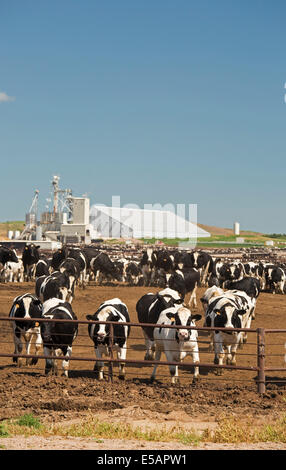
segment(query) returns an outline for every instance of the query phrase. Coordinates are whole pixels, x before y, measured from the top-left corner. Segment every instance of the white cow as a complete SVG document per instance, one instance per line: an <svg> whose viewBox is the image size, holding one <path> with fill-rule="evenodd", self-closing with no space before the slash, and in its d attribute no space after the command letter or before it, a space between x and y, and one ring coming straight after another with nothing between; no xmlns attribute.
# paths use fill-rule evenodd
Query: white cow
<svg viewBox="0 0 286 470"><path fill-rule="evenodd" d="M1 272L1 276L5 283L6 282L23 282L24 280L24 268L22 260L20 260L17 262L8 261L5 265Z"/></svg>
<svg viewBox="0 0 286 470"><path fill-rule="evenodd" d="M195 364L199 362L199 352L197 340L198 336L197 330L182 328L169 328L157 326L154 330L154 336L156 352L155 355L155 360L159 361L161 357L161 353L164 352L168 362L181 362L188 355L192 355L193 363ZM180 306L176 306L162 311L158 320L157 325L162 325L195 326L195 321L200 320L202 315L192 315L190 309ZM170 365L169 368L171 376L171 382L174 383L178 382L178 366ZM198 378L199 372L199 368L197 365L194 370L194 381ZM151 382L155 379L157 364L155 364L151 377Z"/></svg>

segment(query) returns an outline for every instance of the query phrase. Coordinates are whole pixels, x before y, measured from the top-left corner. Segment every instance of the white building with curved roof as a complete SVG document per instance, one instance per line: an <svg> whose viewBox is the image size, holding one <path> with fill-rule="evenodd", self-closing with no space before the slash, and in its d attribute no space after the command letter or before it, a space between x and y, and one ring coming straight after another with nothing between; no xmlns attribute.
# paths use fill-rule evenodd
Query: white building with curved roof
<svg viewBox="0 0 286 470"><path fill-rule="evenodd" d="M158 239L167 238L175 238L186 239L204 237L210 237L210 233L202 229L195 224L188 221L184 218L171 211L167 210L144 209L127 207L109 207L102 205L92 205L90 209L90 223L98 237L107 238L154 238Z"/></svg>

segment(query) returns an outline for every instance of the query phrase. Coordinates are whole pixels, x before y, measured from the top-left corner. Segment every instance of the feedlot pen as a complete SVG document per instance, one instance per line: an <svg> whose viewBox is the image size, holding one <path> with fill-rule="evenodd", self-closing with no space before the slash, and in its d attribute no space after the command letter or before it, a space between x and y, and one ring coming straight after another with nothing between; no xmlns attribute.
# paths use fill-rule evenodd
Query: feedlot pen
<svg viewBox="0 0 286 470"><path fill-rule="evenodd" d="M222 375L217 375L217 368L213 365L214 353L209 351L209 330L202 328L204 318L196 323L199 335L198 340L200 359L200 386L207 382L215 387L224 385L235 388L239 384L250 384L260 393L264 393L270 383L284 389L286 383L285 350L286 338L286 297L282 295L275 295L263 293L258 297L255 319L252 323L247 342L242 349L238 349L236 366L224 366ZM123 285L89 286L85 290L77 289L75 298L73 302L73 309L79 321L79 333L74 342L69 371L69 381L79 377L97 380L93 370L95 359L93 343L88 335L86 315L94 313L102 302L115 297L119 298L127 305L132 323L130 336L127 343L126 380L138 381L140 383L148 383L153 369L153 361L144 362L145 346L142 330L139 326L135 307L136 303L143 294L158 291L152 287L128 287ZM13 299L17 296L27 292L34 293L34 282L19 284L0 284L0 296L1 300L0 309L0 370L9 370L14 374L32 374L35 378L44 376L45 363L42 349L39 361L35 366L25 366L20 369L15 366L12 361L14 347L11 324L7 319ZM179 368L179 379L181 384L191 384L193 379L193 369L191 356L187 356ZM157 367L156 383L171 384L169 369L164 354L161 355L161 364ZM194 313L204 314L199 300L205 289L199 288L197 294L198 306ZM112 378L108 358L105 357L105 377L107 381ZM116 352L112 355L114 360L113 375L115 379L118 375L118 368L116 362ZM59 374L62 366L59 362Z"/></svg>

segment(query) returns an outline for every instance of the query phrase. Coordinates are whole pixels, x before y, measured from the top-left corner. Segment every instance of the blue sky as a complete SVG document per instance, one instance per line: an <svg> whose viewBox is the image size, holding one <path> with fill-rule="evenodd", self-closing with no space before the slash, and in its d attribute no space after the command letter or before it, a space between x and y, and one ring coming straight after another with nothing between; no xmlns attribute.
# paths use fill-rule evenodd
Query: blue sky
<svg viewBox="0 0 286 470"><path fill-rule="evenodd" d="M110 204L112 195L120 195L122 205L132 203L142 206L147 203L198 204L198 222L231 228L234 221L240 221L241 228L267 232L286 232L285 201L286 135L286 107L285 98L286 66L285 55L286 33L286 3L282 0L196 0L80 0L24 0L0 0L0 143L2 175L0 190L1 201L0 220L23 220L31 204L35 188L40 190L40 210L44 210L45 200L50 195L52 175L60 175L61 188L72 188L74 195L88 194L92 202Z"/></svg>

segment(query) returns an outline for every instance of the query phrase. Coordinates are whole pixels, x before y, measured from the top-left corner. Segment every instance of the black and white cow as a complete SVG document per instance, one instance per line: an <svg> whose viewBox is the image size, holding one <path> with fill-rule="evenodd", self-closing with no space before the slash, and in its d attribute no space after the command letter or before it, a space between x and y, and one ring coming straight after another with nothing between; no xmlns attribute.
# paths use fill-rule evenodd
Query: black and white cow
<svg viewBox="0 0 286 470"><path fill-rule="evenodd" d="M68 250L68 257L73 259L76 260L80 270L79 281L78 279L79 285L80 287L85 288L85 287L87 283L87 270L88 264L86 255L83 250L82 250L78 248L72 248Z"/></svg>
<svg viewBox="0 0 286 470"><path fill-rule="evenodd" d="M47 276L42 276L37 278L35 286L35 294L41 299L42 303L51 298L57 298L72 303L74 296L75 280L74 276L70 275L65 271L64 272L54 271L51 275Z"/></svg>
<svg viewBox="0 0 286 470"><path fill-rule="evenodd" d="M225 284L225 288L229 290L237 290L244 291L250 298L257 299L260 293L260 281L258 278L252 277L248 276L250 277L244 277L240 280L236 281L226 281Z"/></svg>
<svg viewBox="0 0 286 470"><path fill-rule="evenodd" d="M80 279L81 273L81 267L80 263L75 259L70 257L66 257L62 262L59 267L58 271L62 273L64 273L65 272L68 276L70 280L70 290L74 291L74 286L78 281ZM73 285L73 289L72 288Z"/></svg>
<svg viewBox="0 0 286 470"><path fill-rule="evenodd" d="M13 250L3 246L0 246L0 269L3 269L6 263L9 262L13 262L17 263L19 260L16 254L15 250Z"/></svg>
<svg viewBox="0 0 286 470"><path fill-rule="evenodd" d="M154 326L142 326L142 330L144 335L146 348L145 360L150 360L154 359L154 354L155 348L153 334L154 327L158 320L160 313L167 308L169 308L179 304L180 305L183 303L184 299L178 292L169 288L167 288L155 294L151 293L143 295L138 301L136 305L137 316L140 323L150 324L154 324Z"/></svg>
<svg viewBox="0 0 286 470"><path fill-rule="evenodd" d="M286 278L285 269L279 266L274 266L273 269L269 268L268 271L268 275L267 280L269 287L270 292L273 294L277 293L284 294L284 290Z"/></svg>
<svg viewBox="0 0 286 470"><path fill-rule="evenodd" d="M242 263L238 262L232 262L230 263L223 263L219 270L219 275L220 287L224 287L226 281L233 281L242 279L244 275L244 268Z"/></svg>
<svg viewBox="0 0 286 470"><path fill-rule="evenodd" d="M200 282L200 274L198 270L194 268L189 268L187 269L177 270L169 277L168 282L168 287L178 292L184 298L190 292L189 307L192 308L196 308L197 306L196 294L197 288Z"/></svg>
<svg viewBox="0 0 286 470"><path fill-rule="evenodd" d="M6 262L4 267L1 271L1 281L6 282L23 282L24 280L24 269L23 264L21 259L20 258L18 262L16 262L10 261Z"/></svg>
<svg viewBox="0 0 286 470"><path fill-rule="evenodd" d="M183 264L184 268L193 268L197 269L200 273L200 277L202 286L206 285L207 279L210 273L212 273L213 267L213 261L212 256L207 253L203 251L198 251L194 251L189 253L186 253L183 259Z"/></svg>
<svg viewBox="0 0 286 470"><path fill-rule="evenodd" d="M40 325L36 320L42 317L42 303L37 297L29 293L26 293L15 298L9 313L9 318L21 318L12 322L13 332L13 336L15 348L14 354L21 354L23 349L22 338L25 340L26 354L31 354L31 348L33 340L35 341L35 355L39 355L40 349L42 345L42 341L40 333ZM26 365L33 365L37 363L38 359L36 358L26 358ZM23 358L18 357L13 357L13 360L20 368L23 364ZM24 318L24 322L20 320Z"/></svg>
<svg viewBox="0 0 286 470"><path fill-rule="evenodd" d="M40 246L36 246L36 245L32 243L30 244L25 244L22 254L22 259L24 267L24 272L25 280L27 281L31 280L35 278L35 270L36 264L39 260L40 259L40 255L39 250Z"/></svg>
<svg viewBox="0 0 286 470"><path fill-rule="evenodd" d="M224 292L221 296L214 297L209 303L205 315L205 321L204 326L208 327L227 328L229 331L217 330L213 331L212 337L215 355L214 363L222 366L225 354L224 348L226 348L227 354L226 363L229 365L235 365L237 348L242 346L243 343L246 342L247 336L245 332L237 331L230 331L236 328L250 328L252 317L255 307L255 300L251 299L245 292L232 290ZM217 374L222 375L222 369L218 369Z"/></svg>
<svg viewBox="0 0 286 470"><path fill-rule="evenodd" d="M53 254L51 262L51 267L53 271L58 271L60 265L68 255L68 247L64 245L63 247L59 249L54 253Z"/></svg>
<svg viewBox="0 0 286 470"><path fill-rule="evenodd" d="M36 264L35 269L35 278L37 278L41 276L47 276L50 274L48 262L44 259L40 259Z"/></svg>
<svg viewBox="0 0 286 470"><path fill-rule="evenodd" d="M45 374L58 374L58 370L56 360L57 357L64 356L64 359L62 363L63 375L68 377L69 363L69 359L72 353L72 345L78 333L78 323L76 322L77 318L70 304L57 298L51 298L43 303L42 318L56 321L45 321L41 322L40 327L44 350L44 354L46 357Z"/></svg>
<svg viewBox="0 0 286 470"><path fill-rule="evenodd" d="M115 322L113 325L113 337L112 346L117 352L117 358L121 361L119 364L119 378L124 379L125 377L125 364L127 349L127 342L130 332L130 325L122 325L122 323L130 323L130 319L127 306L118 298L113 298L102 303L96 312L92 315L86 315L86 319L92 322L88 326L88 332L91 339L93 341L97 360L94 371L95 369L98 373L99 380L103 380L104 363L102 360L102 355L109 355L110 333L110 324L106 323L92 323L95 322Z"/></svg>
<svg viewBox="0 0 286 470"><path fill-rule="evenodd" d="M156 261L156 253L154 253L152 248L146 248L148 249L143 251L142 257L139 263L140 268L141 268L145 286L149 286L152 284L154 276L154 269Z"/></svg>
<svg viewBox="0 0 286 470"><path fill-rule="evenodd" d="M140 281L142 277L142 271L139 265L139 262L132 261L128 263L128 265L126 267L126 282L130 285L139 285Z"/></svg>
<svg viewBox="0 0 286 470"><path fill-rule="evenodd" d="M188 355L192 355L193 364L199 363L199 351L197 339L198 337L198 332L197 330L181 327L196 327L195 321L200 320L202 315L192 315L189 309L181 306L177 306L166 309L162 311L157 321L157 325L154 329L155 355L155 360L160 362L161 353L164 352L168 362L181 362ZM171 382L174 383L178 382L178 365L170 365L169 368L171 376ZM194 382L198 377L199 373L199 367L195 365L193 378ZM158 364L155 364L151 377L151 381L154 381ZM182 328L166 328L165 325L175 326L176 325Z"/></svg>
<svg viewBox="0 0 286 470"><path fill-rule="evenodd" d="M115 279L119 282L121 280L120 273L118 269L114 263L106 253L100 251L95 257L91 259L90 264L91 269L94 274L96 283L101 284L104 278L111 279Z"/></svg>

